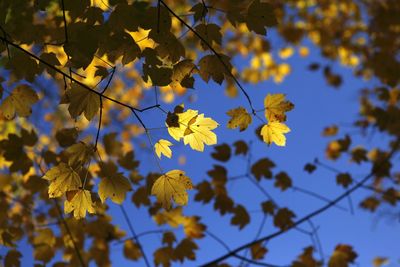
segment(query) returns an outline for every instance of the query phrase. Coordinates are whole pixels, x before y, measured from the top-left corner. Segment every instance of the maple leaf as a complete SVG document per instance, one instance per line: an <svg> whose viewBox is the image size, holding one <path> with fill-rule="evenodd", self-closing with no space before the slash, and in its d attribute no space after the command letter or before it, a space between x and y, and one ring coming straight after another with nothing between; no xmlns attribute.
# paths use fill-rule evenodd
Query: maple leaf
<svg viewBox="0 0 400 267"><path fill-rule="evenodd" d="M126 192L131 190L131 186L128 179L123 176L122 173L115 173L115 174L109 177L104 177L99 184L98 194L103 204L108 196L114 203L120 204L124 201L126 193Z"/></svg>
<svg viewBox="0 0 400 267"><path fill-rule="evenodd" d="M161 203L164 208L168 210L172 207L171 199L173 199L176 204L181 205L186 205L188 202L188 195L186 190L194 188L189 177L185 176L185 172L178 170L172 170L159 177L154 183L151 190L151 194L157 196L157 201Z"/></svg>
<svg viewBox="0 0 400 267"><path fill-rule="evenodd" d="M357 257L357 253L355 253L352 247L348 245L342 244L340 244L335 247L335 250L330 258L328 263L328 267L345 267L349 266L349 264L354 262L354 261Z"/></svg>
<svg viewBox="0 0 400 267"><path fill-rule="evenodd" d="M224 143L224 144L219 145L214 147L215 151L215 152L210 155L215 159L220 161L225 162L229 160L231 156L231 151L230 146Z"/></svg>
<svg viewBox="0 0 400 267"><path fill-rule="evenodd" d="M125 257L132 260L137 260L142 257L142 254L139 245L135 243L131 240L126 240L124 243L123 252Z"/></svg>
<svg viewBox="0 0 400 267"><path fill-rule="evenodd" d="M192 149L199 151L204 151L204 144L208 145L212 145L217 143L217 138L216 134L211 131L220 125L215 121L213 119L204 117L204 114L199 114L192 123L190 123L184 136L184 143L185 145L189 144Z"/></svg>
<svg viewBox="0 0 400 267"><path fill-rule="evenodd" d="M233 109L229 110L226 114L230 116L231 116L231 118L228 123L227 127L231 129L234 129L239 127L240 131L242 131L246 130L249 125L251 124L252 120L252 118L245 108L241 107L240 107Z"/></svg>
<svg viewBox="0 0 400 267"><path fill-rule="evenodd" d="M192 149L199 151L204 151L204 144L208 145L212 145L217 143L217 138L216 134L212 132L219 124L211 118L204 117L204 114L199 114L198 116L198 111L189 109L187 111L175 114L179 117L178 118L179 127L170 127L166 121L169 133L175 140L179 141L183 138L185 145L189 144Z"/></svg>
<svg viewBox="0 0 400 267"><path fill-rule="evenodd" d="M282 208L278 210L274 217L274 225L282 230L285 230L292 226L294 222L293 223L293 218L297 216L292 212L292 211L287 208Z"/></svg>
<svg viewBox="0 0 400 267"><path fill-rule="evenodd" d="M21 117L28 117L32 113L31 106L39 100L38 96L34 90L27 85L20 85L15 88L8 97L4 99L0 106L0 110L3 114L6 119L10 120L14 118L17 113Z"/></svg>
<svg viewBox="0 0 400 267"><path fill-rule="evenodd" d="M79 189L82 185L80 176L71 167L64 163L60 163L60 164L54 167L47 171L43 177L43 179L50 181L48 192L50 198L60 197L63 194L68 191L75 190Z"/></svg>
<svg viewBox="0 0 400 267"><path fill-rule="evenodd" d="M259 34L263 35L267 34L266 33L265 27L269 27L277 25L277 20L276 20L273 8L270 4L266 3L261 3L260 0L254 0L249 7L246 19L246 24L249 30L251 30Z"/></svg>
<svg viewBox="0 0 400 267"><path fill-rule="evenodd" d="M67 198L64 203L64 211L66 214L72 212L73 210L73 214L75 219L81 219L86 217L87 212L91 213L95 213L95 209L94 209L91 197L91 192L87 190L81 189L77 190L69 191L66 194Z"/></svg>
<svg viewBox="0 0 400 267"><path fill-rule="evenodd" d="M232 211L234 215L231 219L231 224L233 225L237 225L241 231L246 225L250 223L250 217L247 211L243 206L239 204Z"/></svg>
<svg viewBox="0 0 400 267"><path fill-rule="evenodd" d="M236 141L233 145L235 146L235 155L237 155L241 154L246 155L248 151L249 147L248 147L247 143L241 140L238 140L240 141Z"/></svg>
<svg viewBox="0 0 400 267"><path fill-rule="evenodd" d="M173 137L176 141L180 141L184 136L186 130L191 120L198 115L198 111L196 110L188 109L188 110L184 112L180 110L179 106L178 105L175 109L174 113L169 113L171 114L167 119L166 123L167 129L171 137Z"/></svg>
<svg viewBox="0 0 400 267"><path fill-rule="evenodd" d="M268 249L263 246L262 243L263 242L258 242L256 243L250 247L251 255L252 255L252 259L256 260L260 260L264 258L266 253L268 252Z"/></svg>
<svg viewBox="0 0 400 267"><path fill-rule="evenodd" d="M67 148L65 151L68 157L68 164L71 166L80 166L84 164L89 160L93 153L93 147L84 143L85 142L80 142L78 143L73 145Z"/></svg>
<svg viewBox="0 0 400 267"><path fill-rule="evenodd" d="M169 158L171 158L172 154L172 152L170 148L168 147L172 146L172 143L169 141L164 139L160 139L154 146L155 151L158 157L161 158L161 155L163 155Z"/></svg>
<svg viewBox="0 0 400 267"><path fill-rule="evenodd" d="M217 55L207 55L200 59L199 64L198 62L199 68L199 73L202 79L207 82L212 78L216 83L220 84L224 81L225 76L230 77L230 73L232 66L229 61L231 60L228 56L221 54Z"/></svg>
<svg viewBox="0 0 400 267"><path fill-rule="evenodd" d="M78 84L73 84L70 89L66 92L70 104L68 109L70 114L72 118L75 118L83 113L84 113L86 119L90 121L97 113L100 107L100 98L97 94L82 87Z"/></svg>
<svg viewBox="0 0 400 267"><path fill-rule="evenodd" d="M283 134L290 132L290 129L284 124L276 121L272 121L262 127L261 132L262 138L263 136L263 141L269 145L272 143L274 143L279 146L285 146L286 142L286 138Z"/></svg>
<svg viewBox="0 0 400 267"><path fill-rule="evenodd" d="M265 98L264 102L265 110L265 116L269 122L275 121L282 122L286 121L286 117L285 113L293 109L294 107L293 103L289 101L285 101L285 95L283 94L268 94Z"/></svg>

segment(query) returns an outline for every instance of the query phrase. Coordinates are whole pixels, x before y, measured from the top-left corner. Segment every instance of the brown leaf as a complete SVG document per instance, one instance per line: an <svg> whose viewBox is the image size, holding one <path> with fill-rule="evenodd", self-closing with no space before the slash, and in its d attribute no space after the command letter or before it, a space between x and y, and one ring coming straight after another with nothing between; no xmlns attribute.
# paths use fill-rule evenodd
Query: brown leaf
<svg viewBox="0 0 400 267"><path fill-rule="evenodd" d="M293 218L297 217L296 216L292 211L287 208L282 208L278 210L274 217L274 225L282 230L286 230L293 225Z"/></svg>
<svg viewBox="0 0 400 267"><path fill-rule="evenodd" d="M231 224L233 225L237 225L241 231L246 225L250 223L250 217L247 211L243 206L239 204L232 211L234 215L231 219Z"/></svg>
<svg viewBox="0 0 400 267"><path fill-rule="evenodd" d="M272 161L267 158L264 158L257 161L257 162L252 165L251 170L252 173L259 182L263 176L264 177L268 179L272 178L272 174L271 169L276 166L275 165Z"/></svg>
<svg viewBox="0 0 400 267"><path fill-rule="evenodd" d="M229 145L225 143L220 145L214 146L215 153L214 151L211 155L214 159L224 162L225 162L229 160L231 155L231 149Z"/></svg>

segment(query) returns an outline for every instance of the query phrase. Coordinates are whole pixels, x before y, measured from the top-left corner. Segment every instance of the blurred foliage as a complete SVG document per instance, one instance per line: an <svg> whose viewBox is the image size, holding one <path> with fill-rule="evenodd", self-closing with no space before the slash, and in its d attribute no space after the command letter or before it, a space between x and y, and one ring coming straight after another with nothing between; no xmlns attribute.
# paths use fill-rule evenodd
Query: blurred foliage
<svg viewBox="0 0 400 267"><path fill-rule="evenodd" d="M392 206L395 213L400 199L400 173L394 167L393 156L398 150L400 131L400 57L400 2L396 0L286 0L202 1L60 0L2 0L0 4L0 202L0 244L8 248L2 258L5 266L19 266L22 253L17 245L24 237L32 245L37 266L44 266L51 261L56 266L77 266L92 263L101 266L110 266L111 242L123 242L123 256L132 261L144 260L146 265L169 266L176 261L185 264L196 259L196 252L201 249L197 239L214 238L202 221L201 214L185 215L183 208L174 206L190 204L186 190L195 189L194 201L210 206L222 216L230 216L233 232L254 223L249 208L231 195L226 185L235 178L248 179L260 189L266 200L258 204L266 217L271 217L277 233L270 236L258 236L255 240L208 263L212 266L231 266L223 261L232 257L244 262L259 263L268 256L267 242L332 207L359 187L371 192L358 206L374 213L384 204ZM375 87L362 89L359 101L360 113L352 125L364 136L363 143L355 143L350 134L336 125L327 126L321 134L329 139L325 153L332 162L344 157L354 164L371 166L371 171L364 179L358 180L350 173L342 171L336 172L336 183L347 191L318 210L302 217L288 207L280 206L259 184L264 180L270 180L279 191L296 190L295 181L269 158L252 159L250 143L241 139L232 144L218 144L210 156L220 163L207 172L208 177L194 185L184 171L178 170L143 173L138 169L143 160L141 147L145 146L157 156L173 157L174 145L181 141L195 150L203 152L204 146L217 144L217 135L212 131L220 125L206 112L190 109L190 103L179 105L173 110L165 110L163 106L196 87L196 81L214 82L224 87L227 97L243 97L242 105L230 110L220 110L230 117L225 129L244 131L252 124L262 122L255 135L268 144L284 146L289 128L286 124L287 114L295 106L283 93L265 95L263 110L256 110L243 84L259 83L269 80L280 84L291 72L289 58L296 54L303 58L307 57L312 49L318 49L323 59L308 66L313 75L322 75L330 86L339 89L344 81L332 61L352 69L354 76L374 81ZM149 261L133 229L131 237L112 222L107 198L118 204L129 201L125 196L130 196L136 208L145 207L158 226L167 225L171 229L159 228L163 238L152 253L154 262ZM327 261L314 255L318 248L306 247L298 257L289 261L293 267L312 267L317 266L344 267L356 262L357 254L351 245L338 244ZM160 129L164 131L164 138L172 137L176 143L162 138L153 144L153 133L142 120L142 112L156 112L161 118ZM230 177L229 170L230 160L235 157L248 158L247 171L240 177ZM388 142L386 146L369 148L367 136L372 131ZM306 165L303 169L310 174L325 164L317 160ZM283 41L273 46L268 36L272 30ZM373 266L382 266L390 260L379 255L373 262ZM234 58L242 58L245 64L239 68L233 64ZM147 104L145 97L154 91L155 101ZM249 249L249 257L239 256L238 252ZM41 87L41 78L53 86ZM74 215L63 215L60 199L64 201L64 212ZM175 231L180 225L183 230L183 236Z"/></svg>

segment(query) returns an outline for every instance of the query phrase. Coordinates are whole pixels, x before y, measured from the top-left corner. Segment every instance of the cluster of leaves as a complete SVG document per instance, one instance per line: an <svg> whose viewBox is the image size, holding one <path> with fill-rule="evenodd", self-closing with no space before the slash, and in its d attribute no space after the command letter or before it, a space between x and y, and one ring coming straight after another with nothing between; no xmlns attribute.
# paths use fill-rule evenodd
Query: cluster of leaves
<svg viewBox="0 0 400 267"><path fill-rule="evenodd" d="M147 147L158 156L172 157L171 141L160 139L153 145L151 131L141 116L146 112L159 113L161 128L175 140L199 152L217 143L217 135L213 132L219 125L216 121L197 110L178 105L173 111L166 111L160 103L171 103L177 97L196 87L196 80L224 85L228 96L242 96L248 108L241 106L225 112L230 117L227 128L245 131L256 117L264 123L256 132L267 145L286 146L286 113L295 107L282 93L265 95L263 109L255 110L256 104L240 81L256 83L271 79L280 84L290 72L290 65L286 61L298 46L300 56L307 56L309 49L301 44L307 37L320 50L323 57L353 68L355 76L377 79L382 86L364 91L360 101L360 117L353 125L362 132L376 130L390 141L389 146L369 148L356 144L348 134L329 142L325 154L334 161L345 155L356 164L372 164L372 172L362 181L357 181L349 172L337 171L336 182L347 191L335 201L329 202L321 212L332 206L356 189L363 188L371 192L359 205L372 212L384 203L397 207L400 200L399 188L400 174L392 170L392 157L397 150L400 136L399 117L399 71L400 6L398 0L362 1L342 0L338 3L330 1L295 0L266 2L258 0L232 1L193 1L58 0L6 0L0 2L0 169L0 244L10 248L4 256L5 266L19 266L18 242L26 236L34 249L34 258L45 265L54 259L59 251L72 266L85 265L92 261L101 266L110 266L110 242L123 242L125 258L136 261L142 259L150 265L136 233L130 224L129 216L124 216L131 230L131 238L115 224L109 214L109 200L121 205L128 195L136 208L145 207L158 225L168 225L172 230L162 232L162 243L153 252L154 264L168 266L172 263L196 259L197 240L210 235L200 216L187 216L181 207L173 207L172 200L178 205L186 205L189 199L187 190L196 189L195 201L205 204L213 203L213 209L221 215L231 214L231 225L243 229L253 221L247 207L230 194L226 186L230 181L227 167L218 165L208 172L209 178L194 185L183 169L144 174L138 164L144 162L139 145L132 144L144 138ZM309 219L307 215L299 219L289 207L281 206L262 189L262 180L273 180L275 188L281 191L294 187L294 182L285 170L273 174L275 164L267 157L248 163L248 170L244 178L255 184L266 199L259 204L264 214L272 218L273 224L281 234ZM266 237L250 243L235 252L230 251L212 264L216 265L244 249L250 249L251 261L261 261L268 251L264 243L272 238ZM354 262L357 256L350 245L338 244L328 262L329 267L342 267ZM343 81L330 64L315 62L308 67L312 71L320 70L329 85L339 88ZM314 259L314 247L306 247L301 255L292 262L292 266L322 266L322 259ZM213 158L221 162L228 162L233 154L229 144L214 146ZM265 37L268 27L275 27L277 35L285 41L285 47L274 47ZM234 155L250 157L248 144L243 141L233 143ZM238 70L231 62L235 56L243 56L251 64ZM324 165L318 161L305 165L305 170L311 173ZM325 136L337 136L340 127L332 126L323 131ZM156 103L147 105L145 97L154 89ZM182 239L172 231L180 226L184 229ZM387 261L378 257L374 265L379 266ZM58 200L64 200L64 214ZM65 266L67 262L57 262L56 266ZM267 124L259 115L263 111ZM43 87L40 78L47 80Z"/></svg>

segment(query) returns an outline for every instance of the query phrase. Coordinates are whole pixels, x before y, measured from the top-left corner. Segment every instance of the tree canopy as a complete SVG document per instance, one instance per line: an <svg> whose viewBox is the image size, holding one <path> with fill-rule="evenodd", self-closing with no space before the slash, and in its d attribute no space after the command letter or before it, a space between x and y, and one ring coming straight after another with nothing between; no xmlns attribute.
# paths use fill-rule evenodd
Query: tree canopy
<svg viewBox="0 0 400 267"><path fill-rule="evenodd" d="M109 266L115 264L116 253L141 266L199 265L204 266L238 266L345 267L357 263L358 251L349 243L337 243L328 256L323 251L314 219L330 209L354 210L356 205L365 212L376 213L383 209L394 217L399 216L400 184L399 166L395 164L400 143L400 2L396 0L221 0L180 1L85 0L1 0L0 6L0 245L4 248L0 253L4 266L20 266L26 246L33 250L34 266ZM305 159L304 174L313 176L318 169L328 170L341 191L333 198L322 189L317 192L297 185L299 177L292 177L290 168L282 168L269 151L276 149L286 158L299 156L285 152L296 129L290 114L296 111L298 100L280 86L276 92L269 89L270 84L282 84L292 73L292 56L307 63L311 53L317 54L304 72L311 82L321 76L328 86L337 90L353 90L357 95L357 116L349 116L349 126L327 124L322 133L326 140L325 159ZM300 232L312 240L308 244L289 242L298 252L296 257L286 259L285 263L269 262L270 240L288 235L292 231ZM298 212L284 196L289 188L318 200L319 205L306 213ZM233 237L250 227L257 232L233 247L209 228L223 223ZM234 193L231 185L241 178L253 186L251 195ZM364 88L347 88L343 70L347 68L349 78L364 82ZM214 257L208 251L210 242L218 243L226 251ZM201 164L209 161L210 169L195 174L187 165ZM377 254L371 265L382 266L392 260ZM200 109L196 102L210 90L207 108ZM353 204L351 194L364 190L361 200ZM152 228L137 229L133 223L141 220ZM222 138L222 132L231 132L234 141ZM222 90L225 95L223 102L215 95ZM317 103L315 113L321 112L322 103ZM155 238L143 241L149 234ZM257 154L256 147L265 151Z"/></svg>

